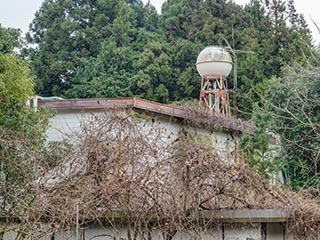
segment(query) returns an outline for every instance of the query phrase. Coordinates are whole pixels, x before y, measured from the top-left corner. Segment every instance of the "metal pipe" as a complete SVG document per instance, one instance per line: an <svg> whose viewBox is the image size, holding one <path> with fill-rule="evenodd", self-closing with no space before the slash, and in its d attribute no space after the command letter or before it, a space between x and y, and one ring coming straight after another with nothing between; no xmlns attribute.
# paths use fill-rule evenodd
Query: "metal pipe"
<svg viewBox="0 0 320 240"><path fill-rule="evenodd" d="M228 50L232 53L233 57L234 66L233 64L234 75L233 88L232 90L235 91L237 88L237 57L234 50L233 49L229 43L225 38L220 38L218 41L220 46L223 47L223 41L225 42L227 46L227 50Z"/></svg>
<svg viewBox="0 0 320 240"><path fill-rule="evenodd" d="M79 204L77 201L76 208L76 231L75 236L76 240L79 240Z"/></svg>

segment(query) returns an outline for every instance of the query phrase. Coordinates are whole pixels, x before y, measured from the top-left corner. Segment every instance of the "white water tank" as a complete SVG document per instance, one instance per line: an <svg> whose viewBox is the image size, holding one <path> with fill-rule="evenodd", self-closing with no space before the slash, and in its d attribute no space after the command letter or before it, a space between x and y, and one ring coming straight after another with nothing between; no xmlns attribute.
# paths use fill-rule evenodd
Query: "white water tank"
<svg viewBox="0 0 320 240"><path fill-rule="evenodd" d="M227 77L230 73L232 69L232 63L233 65L232 59L228 51L227 51L223 48L216 46L208 46L200 52L199 56L198 54L196 65L198 73L203 77L218 76L220 76Z"/></svg>

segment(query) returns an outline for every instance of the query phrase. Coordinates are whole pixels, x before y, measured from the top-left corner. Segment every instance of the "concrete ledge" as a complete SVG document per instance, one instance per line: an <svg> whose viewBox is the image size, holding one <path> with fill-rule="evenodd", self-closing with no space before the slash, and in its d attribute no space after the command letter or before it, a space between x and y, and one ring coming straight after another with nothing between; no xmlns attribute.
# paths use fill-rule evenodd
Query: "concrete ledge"
<svg viewBox="0 0 320 240"><path fill-rule="evenodd" d="M283 210L275 210L269 209L267 210L236 210L214 211L201 211L200 213L200 217L204 219L220 219L224 222L237 223L244 223L251 222L262 223L260 222L269 223L274 223L287 222L289 218L289 213Z"/></svg>

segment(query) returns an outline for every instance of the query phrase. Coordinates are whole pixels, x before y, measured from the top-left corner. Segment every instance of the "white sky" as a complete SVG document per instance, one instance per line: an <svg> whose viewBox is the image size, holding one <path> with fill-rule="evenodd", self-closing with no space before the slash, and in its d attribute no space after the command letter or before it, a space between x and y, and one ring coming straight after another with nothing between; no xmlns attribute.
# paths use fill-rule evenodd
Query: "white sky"
<svg viewBox="0 0 320 240"><path fill-rule="evenodd" d="M27 32L29 23L31 22L34 17L34 13L38 10L43 0L0 0L0 22L3 27L10 27L19 28L25 33ZM296 8L298 12L304 14L309 26L313 33L313 37L318 44L320 41L320 34L312 22L310 17L310 15L320 28L320 13L319 15L320 7L320 0L295 0ZM160 11L162 3L165 1L163 0L150 0L151 3ZM251 0L234 0L235 2L241 4L245 4ZM146 2L149 0L144 0L142 1Z"/></svg>

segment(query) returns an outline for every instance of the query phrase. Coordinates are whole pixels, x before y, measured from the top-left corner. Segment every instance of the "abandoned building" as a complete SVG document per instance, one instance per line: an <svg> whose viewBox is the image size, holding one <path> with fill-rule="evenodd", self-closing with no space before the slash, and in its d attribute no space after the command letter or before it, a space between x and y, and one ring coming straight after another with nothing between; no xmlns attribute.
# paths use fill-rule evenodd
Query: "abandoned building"
<svg viewBox="0 0 320 240"><path fill-rule="evenodd" d="M244 161L239 148L239 141L243 134L254 135L255 128L247 123L232 117L230 113L227 78L232 68L232 58L226 49L210 45L200 53L197 60L197 69L202 78L200 94L200 102L207 108L162 104L134 97L122 98L70 99L34 97L28 104L35 108L46 107L56 113L50 120L50 127L47 132L47 145L62 147L54 166L44 173L31 185L30 190L36 192L32 201L33 211L29 211L25 216L29 229L6 231L2 239L13 239L18 235L25 237L30 229L34 231L30 238L57 240L147 239L164 240L210 239L221 240L273 240L314 239L318 221L313 209L320 209L312 203L305 204L295 193L276 187L277 183L282 181L281 176L276 175L269 181L250 168ZM270 145L270 154L276 154L272 149L272 145L277 146L277 138ZM236 72L234 72L233 91L236 87Z"/></svg>
<svg viewBox="0 0 320 240"><path fill-rule="evenodd" d="M209 144L217 153L220 159L230 165L239 161L237 154L240 134L244 133L253 134L254 128L248 124L236 119L225 119L212 116L206 118L194 120L193 113L182 107L162 104L137 98L91 99L54 99L38 98L31 105L35 107L47 107L57 113L50 121L51 126L48 132L48 141L60 141L67 136L70 136L80 130L82 125L92 117L106 114L113 115L115 110L133 118L137 118L143 127L139 130L148 132L153 128L162 129L159 138L163 140L164 144L172 145L182 134L193 141L197 141L201 144ZM221 209L215 211L205 210L199 211L202 221L218 220L219 224L214 221L203 232L194 230L190 231L177 231L173 234L172 239L215 239L228 240L237 239L241 240L256 239L273 240L294 239L286 227L290 217L285 210L278 209L275 203L275 209L270 208L262 209L257 208L249 209L244 208L234 209L230 206L222 206L229 203L221 204ZM127 229L120 224L116 234L107 222L104 226L96 223L91 225L79 226L78 233L74 230L56 232L51 239L129 239ZM166 239L160 229L154 229L149 235L143 236L139 235L138 239ZM56 179L47 179L49 183L60 181ZM71 172L64 172L65 177Z"/></svg>

